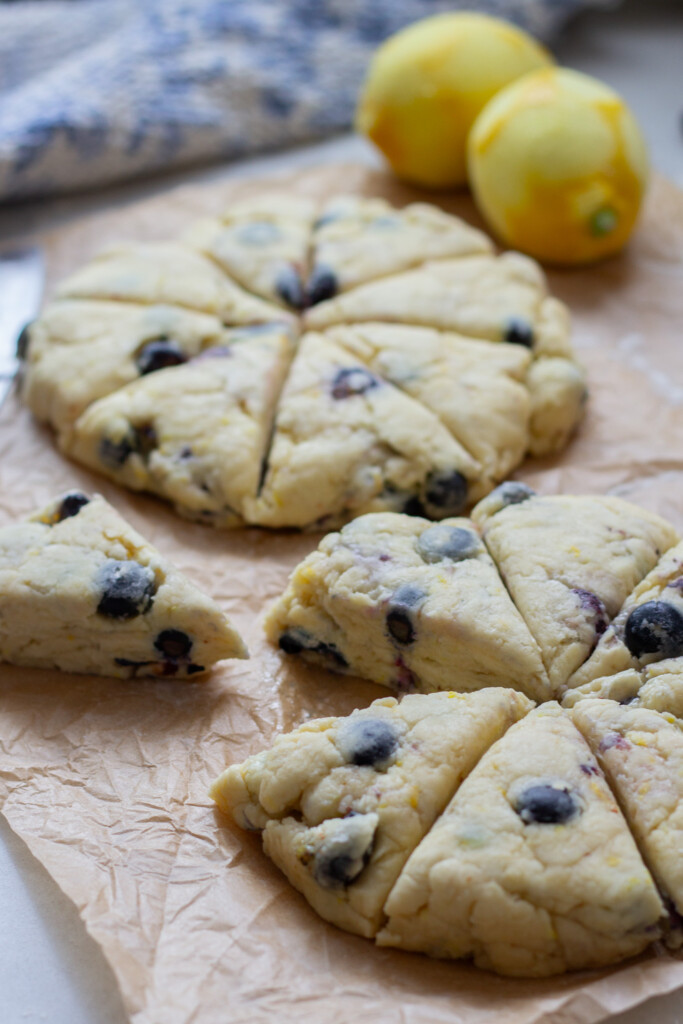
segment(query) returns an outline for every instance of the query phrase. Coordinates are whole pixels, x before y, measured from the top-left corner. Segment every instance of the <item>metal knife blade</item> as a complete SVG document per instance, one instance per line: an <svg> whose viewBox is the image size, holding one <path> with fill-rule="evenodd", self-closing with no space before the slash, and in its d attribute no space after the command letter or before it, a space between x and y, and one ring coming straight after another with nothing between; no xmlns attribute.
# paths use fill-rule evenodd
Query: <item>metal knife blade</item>
<svg viewBox="0 0 683 1024"><path fill-rule="evenodd" d="M24 246L0 251L0 406L10 391L19 367L16 351L17 340L22 330L35 316L39 309L43 292L45 268L42 251L37 246Z"/></svg>

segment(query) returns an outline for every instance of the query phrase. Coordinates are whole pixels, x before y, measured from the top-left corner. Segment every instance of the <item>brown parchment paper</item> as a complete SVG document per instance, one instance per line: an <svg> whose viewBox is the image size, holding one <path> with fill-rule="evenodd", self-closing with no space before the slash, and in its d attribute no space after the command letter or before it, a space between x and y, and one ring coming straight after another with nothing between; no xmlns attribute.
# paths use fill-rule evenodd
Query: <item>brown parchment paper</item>
<svg viewBox="0 0 683 1024"><path fill-rule="evenodd" d="M0 524L21 517L67 486L100 490L139 529L231 613L253 652L250 662L226 663L205 683L108 680L0 666L0 804L8 821L73 901L113 968L133 1024L256 1024L273 1020L303 1024L344 1024L357 1015L368 1021L413 1024L589 1024L683 984L683 960L655 952L619 968L538 982L502 980L472 967L374 947L321 921L262 854L258 837L236 830L219 817L206 795L209 782L224 766L268 745L276 733L318 715L345 714L387 692L377 686L283 662L262 640L261 612L283 586L292 567L317 544L318 536L252 530L222 533L181 521L161 502L126 492L68 462L57 453L51 439L13 397L0 413ZM661 179L654 182L639 231L625 255L592 269L550 273L551 287L573 309L575 346L588 371L591 395L588 414L573 444L559 457L527 464L516 474L543 492L615 492L683 524L683 194ZM194 218L248 192L285 189L324 197L344 190L383 195L399 204L420 197L378 171L339 165L314 169L276 181L186 187L138 204L90 217L45 237L51 283L104 245L123 238L167 238ZM476 224L480 223L468 196L429 197Z"/></svg>

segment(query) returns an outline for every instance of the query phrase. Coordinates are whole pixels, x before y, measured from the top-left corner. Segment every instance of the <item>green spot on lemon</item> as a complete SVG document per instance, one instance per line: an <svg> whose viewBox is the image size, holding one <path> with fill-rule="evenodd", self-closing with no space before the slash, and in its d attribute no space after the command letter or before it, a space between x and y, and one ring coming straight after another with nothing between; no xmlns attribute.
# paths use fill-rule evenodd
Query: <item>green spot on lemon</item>
<svg viewBox="0 0 683 1024"><path fill-rule="evenodd" d="M618 223L618 216L615 210L610 207L604 207L595 212L589 221L591 234L596 237L601 237L609 234L614 231Z"/></svg>

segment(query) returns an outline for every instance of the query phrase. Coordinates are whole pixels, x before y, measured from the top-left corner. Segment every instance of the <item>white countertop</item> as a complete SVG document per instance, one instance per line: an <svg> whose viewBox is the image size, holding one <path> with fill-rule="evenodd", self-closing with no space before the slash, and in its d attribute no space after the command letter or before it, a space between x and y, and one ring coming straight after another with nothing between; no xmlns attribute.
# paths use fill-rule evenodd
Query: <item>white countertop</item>
<svg viewBox="0 0 683 1024"><path fill-rule="evenodd" d="M0 1024L126 1024L127 1019L114 978L97 944L88 936L75 908L0 817ZM572 26L556 50L560 61L604 79L623 94L640 120L649 143L654 165L683 187L683 6L679 0L632 0L616 13L587 13ZM256 176L332 160L358 160L379 165L379 159L363 140L350 136L258 160L108 190L105 194L0 209L0 239L55 224L93 209L138 198L183 181L199 181L206 178ZM683 992L653 1000L611 1020L614 1024L683 1024Z"/></svg>

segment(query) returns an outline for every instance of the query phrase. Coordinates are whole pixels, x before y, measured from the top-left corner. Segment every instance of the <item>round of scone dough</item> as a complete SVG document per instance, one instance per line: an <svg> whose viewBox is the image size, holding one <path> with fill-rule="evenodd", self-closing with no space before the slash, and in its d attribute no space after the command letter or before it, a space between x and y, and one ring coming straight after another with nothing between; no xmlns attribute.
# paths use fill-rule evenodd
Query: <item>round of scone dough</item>
<svg viewBox="0 0 683 1024"><path fill-rule="evenodd" d="M298 196L266 194L237 204L190 227L179 241L122 244L103 253L59 284L55 297L24 335L23 398L40 420L54 427L62 450L127 486L151 491L172 501L178 513L224 528L246 523L274 528L328 529L369 511L402 511L441 520L470 508L525 458L563 448L580 418L585 397L584 373L573 357L567 308L549 294L541 267L517 252L496 256L489 238L460 219L424 202L397 209L381 199L345 195L323 204ZM240 341L254 345L254 360L264 359L264 376L273 384L268 354L260 343L262 332L302 336L297 354L292 345L274 387L264 387L257 412L233 400L241 387L224 366L222 383L205 389L210 413L204 423L196 415L201 376L183 365ZM142 416L159 443L119 447L116 465L98 454L98 439L121 433L125 419ZM172 465L176 450L210 451L211 467ZM225 487L237 464L253 459L259 470L246 486ZM232 397L219 409L218 390ZM255 447L254 428L256 420L263 427ZM197 489L209 482L206 501Z"/></svg>
<svg viewBox="0 0 683 1024"><path fill-rule="evenodd" d="M527 715L487 752L462 785L438 821L412 854L384 906L389 920L377 936L377 943L448 958L473 958L476 965L510 976L542 977L577 969L601 967L637 954L658 937L665 912L654 883L615 800L591 752L567 713L552 701Z"/></svg>
<svg viewBox="0 0 683 1024"><path fill-rule="evenodd" d="M99 495L90 498L80 492L69 492L23 522L0 528L0 660L23 666L129 678L138 676L195 677L223 658L247 658L246 646L221 609L145 540Z"/></svg>
<svg viewBox="0 0 683 1024"><path fill-rule="evenodd" d="M407 696L399 703L393 698L381 699L347 717L311 720L291 733L278 737L271 748L228 768L212 785L210 796L242 828L263 830L264 850L322 917L349 931L372 937L381 925L383 904L406 860L484 752L533 706L529 700L512 690L492 688L475 694L441 693Z"/></svg>

